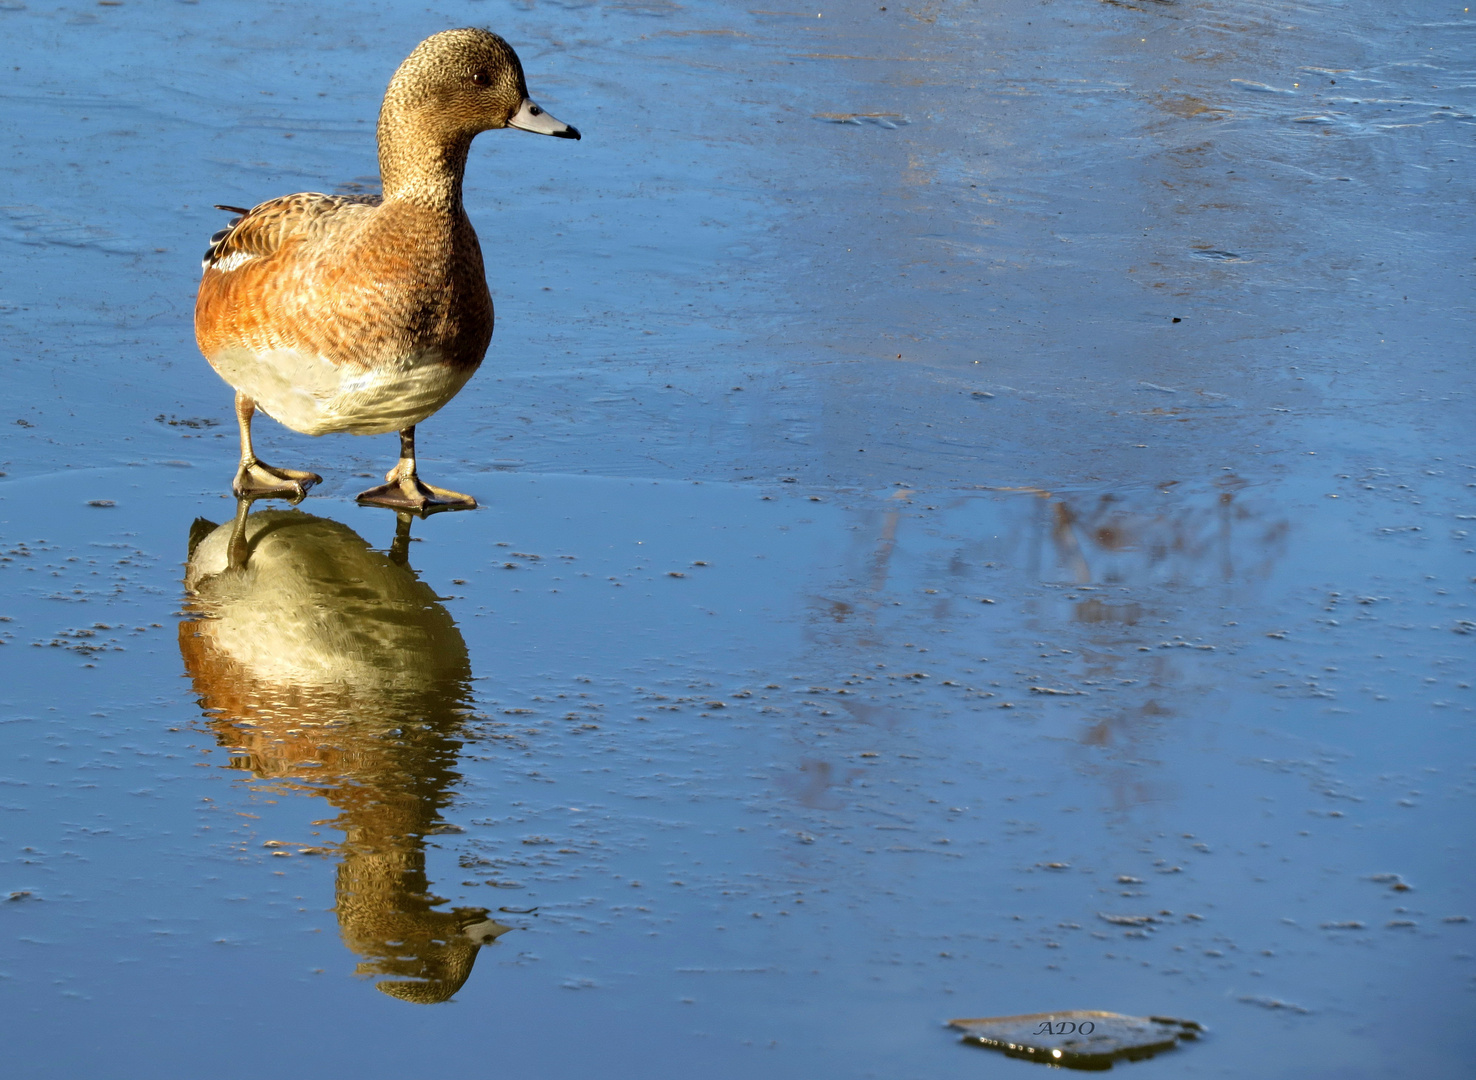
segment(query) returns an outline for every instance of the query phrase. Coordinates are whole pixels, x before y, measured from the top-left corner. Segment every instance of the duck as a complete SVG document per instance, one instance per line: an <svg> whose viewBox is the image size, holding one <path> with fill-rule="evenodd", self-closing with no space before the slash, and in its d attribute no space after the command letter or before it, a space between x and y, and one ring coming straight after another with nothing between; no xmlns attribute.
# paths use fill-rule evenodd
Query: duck
<svg viewBox="0 0 1476 1080"><path fill-rule="evenodd" d="M421 481L416 464L416 427L453 398L480 366L492 338L495 314L478 239L463 205L463 180L471 142L481 132L508 128L577 141L582 135L531 101L520 61L510 44L489 29L463 28L439 32L417 45L389 81L378 118L377 137L382 193L378 196L301 193L275 198L250 208L218 206L237 215L213 237L204 258L195 311L196 342L211 367L234 389L241 458L231 487L238 498L283 497L299 502L323 478L314 472L268 465L255 456L251 426L258 409L302 434L400 434L400 453L383 484L359 494L358 502L418 513L477 507L476 498Z"/></svg>

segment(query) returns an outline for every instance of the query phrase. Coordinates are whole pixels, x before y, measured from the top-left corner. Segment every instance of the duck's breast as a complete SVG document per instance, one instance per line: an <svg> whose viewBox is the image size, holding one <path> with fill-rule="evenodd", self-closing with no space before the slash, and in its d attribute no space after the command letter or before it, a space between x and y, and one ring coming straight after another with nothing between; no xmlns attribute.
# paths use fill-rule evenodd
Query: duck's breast
<svg viewBox="0 0 1476 1080"><path fill-rule="evenodd" d="M449 364L438 349L418 350L368 368L336 363L316 350L287 347L269 348L227 347L209 358L212 365L225 381L254 401L266 413L287 426L311 436L335 433L372 434L400 431L426 419L450 401L475 372L475 366Z"/></svg>

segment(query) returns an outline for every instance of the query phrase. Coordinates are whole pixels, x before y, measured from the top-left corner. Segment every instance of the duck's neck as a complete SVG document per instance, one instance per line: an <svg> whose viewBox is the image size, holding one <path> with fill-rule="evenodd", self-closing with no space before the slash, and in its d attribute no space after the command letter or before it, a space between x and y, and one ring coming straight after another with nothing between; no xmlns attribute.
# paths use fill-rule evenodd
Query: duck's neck
<svg viewBox="0 0 1476 1080"><path fill-rule="evenodd" d="M379 161L384 201L408 202L444 213L455 214L462 212L462 188L464 171L473 135L460 133L443 135L428 130L413 117L386 109L381 113L378 132Z"/></svg>

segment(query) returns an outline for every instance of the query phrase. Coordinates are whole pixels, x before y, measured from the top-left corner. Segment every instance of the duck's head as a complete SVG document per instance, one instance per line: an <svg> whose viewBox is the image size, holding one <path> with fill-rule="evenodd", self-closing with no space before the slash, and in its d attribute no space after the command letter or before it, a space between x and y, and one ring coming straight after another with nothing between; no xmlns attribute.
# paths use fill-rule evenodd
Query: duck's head
<svg viewBox="0 0 1476 1080"><path fill-rule="evenodd" d="M502 37L485 29L467 28L443 31L423 41L398 68L386 92L380 122L382 136L387 125L412 127L442 144L467 142L479 132L509 127L562 138L580 139L578 130L553 118L529 98L522 66L512 47Z"/></svg>

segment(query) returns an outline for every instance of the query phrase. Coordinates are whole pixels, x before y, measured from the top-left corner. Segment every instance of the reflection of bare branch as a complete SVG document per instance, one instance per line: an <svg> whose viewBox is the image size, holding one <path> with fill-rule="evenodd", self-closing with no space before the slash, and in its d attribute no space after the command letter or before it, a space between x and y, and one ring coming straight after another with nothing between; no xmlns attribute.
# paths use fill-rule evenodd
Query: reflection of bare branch
<svg viewBox="0 0 1476 1080"><path fill-rule="evenodd" d="M1091 570L1083 555L1074 531L1075 513L1064 501L1051 504L1054 514L1054 525L1052 529L1052 536L1061 562L1069 567L1078 583L1087 583L1091 581Z"/></svg>
<svg viewBox="0 0 1476 1080"><path fill-rule="evenodd" d="M891 567L891 560L896 549L898 530L904 515L901 510L887 510L882 515L882 525L876 540L876 547L870 558L869 585L866 591L868 600L856 603L824 597L816 597L817 603L815 610L838 624L847 624L858 611L865 612L864 625L871 626L875 621L875 596L885 589ZM892 493L889 499L905 502L914 492L903 489Z"/></svg>
<svg viewBox="0 0 1476 1080"><path fill-rule="evenodd" d="M1236 499L1245 482L1229 476L1217 482L1218 491L1205 497L1178 495L1171 507L1142 505L1146 499L1161 499L1167 488L1130 497L1111 493L1094 496L1050 495L1051 517L1045 532L1060 564L1067 569L1074 583L1136 583L1146 580L1182 581L1194 575L1196 567L1208 563L1215 566L1220 581L1263 575L1280 549L1289 527L1284 520L1256 528L1258 513ZM1245 564L1237 572L1237 555Z"/></svg>
<svg viewBox="0 0 1476 1080"><path fill-rule="evenodd" d="M1029 635L1041 648L1032 668L1049 657L1054 683L1029 683L1032 700L1083 709L1081 744L1108 752L1087 755L1081 766L1099 775L1119 808L1164 795L1162 779L1144 780L1144 745L1157 739L1193 665L1150 646L1135 627L1167 625L1164 587L1208 581L1233 584L1267 575L1284 547L1290 524L1247 495L1246 482L1228 472L1209 483L1168 482L1119 491L1064 492L1038 487L990 490L990 496L955 493L941 516L910 505L917 492L894 490L882 505L863 510L857 535L865 538L845 569L811 608L810 637L824 669L853 672L842 695L828 702L821 718L845 710L848 720L882 728L897 722L899 692L880 693L870 676L900 657L898 630L920 644L928 621L942 634L973 624L965 650L1012 651L1011 637ZM935 685L960 687L944 707L979 710L1026 705L1002 681L964 669ZM839 763L828 763L813 741L790 786L798 803L827 806L844 782ZM1015 603L995 607L1006 566L1018 587ZM992 606L963 609L964 599ZM1117 702L1112 716L1100 711Z"/></svg>
<svg viewBox="0 0 1476 1080"><path fill-rule="evenodd" d="M885 513L883 517L883 527L877 541L877 548L872 561L872 569L870 577L870 588L875 592L881 591L885 586L892 556L896 546L898 528L901 518L900 512L893 510ZM893 495L894 499L906 493L898 492Z"/></svg>
<svg viewBox="0 0 1476 1080"><path fill-rule="evenodd" d="M1094 597L1076 603L1073 610L1074 620L1084 623L1119 623L1125 625L1134 625L1142 618L1143 608L1137 603L1133 602L1116 604L1106 602L1099 598Z"/></svg>
<svg viewBox="0 0 1476 1080"><path fill-rule="evenodd" d="M389 555L375 551L345 525L293 511L269 511L247 515L243 510L233 524L212 529L207 521L195 523L186 580L198 618L180 624L181 652L213 732L233 753L233 765L279 788L322 796L342 812L334 823L346 833L336 887L338 921L345 943L363 958L359 973L396 976L377 985L391 996L424 1003L445 1001L465 983L479 948L507 930L478 907L438 911L426 877L424 837L441 826L440 810L449 802L471 674L465 645L447 610L403 562L403 542Z"/></svg>

